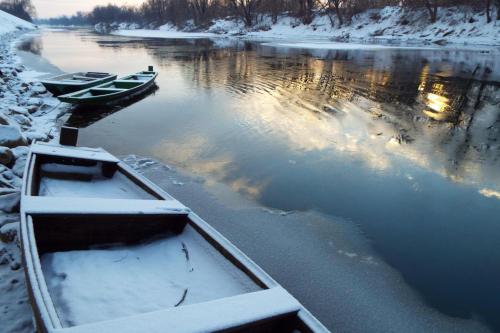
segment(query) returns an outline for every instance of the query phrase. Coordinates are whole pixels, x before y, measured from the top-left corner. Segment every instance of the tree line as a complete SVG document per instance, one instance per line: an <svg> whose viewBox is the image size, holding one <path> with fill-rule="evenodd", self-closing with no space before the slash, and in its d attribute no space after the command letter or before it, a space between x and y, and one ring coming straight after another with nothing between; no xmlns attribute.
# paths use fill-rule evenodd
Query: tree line
<svg viewBox="0 0 500 333"><path fill-rule="evenodd" d="M32 22L36 15L36 11L35 8L30 0L5 0L0 2L0 10L1 10L10 14L18 17L29 22Z"/></svg>
<svg viewBox="0 0 500 333"><path fill-rule="evenodd" d="M143 4L135 7L110 5L97 6L89 13L80 12L73 16L65 16L38 21L43 24L64 25L77 25L120 22L137 23L143 26L156 27L168 23L181 27L191 20L197 28L206 27L215 19L229 17L238 17L249 27L253 26L259 19L266 15L272 18L273 23L277 22L279 16L285 14L297 17L305 24L310 24L316 15L328 15L333 26L341 26L350 22L353 16L366 10L388 6L400 6L409 10L424 7L428 14L430 22L438 21L440 7L468 6L476 10L484 10L488 23L495 19L500 21L500 0L357 0L146 0ZM9 2L21 2L30 0L9 0Z"/></svg>

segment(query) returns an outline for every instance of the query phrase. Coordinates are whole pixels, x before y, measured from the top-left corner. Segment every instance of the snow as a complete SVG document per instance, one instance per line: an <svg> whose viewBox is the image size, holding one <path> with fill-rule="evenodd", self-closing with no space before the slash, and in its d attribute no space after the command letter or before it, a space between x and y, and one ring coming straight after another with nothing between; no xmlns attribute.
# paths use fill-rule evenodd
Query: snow
<svg viewBox="0 0 500 333"><path fill-rule="evenodd" d="M108 333L118 332L127 333L145 332L158 333L166 332L164 327L168 327L169 332L183 333L202 332L219 332L232 331L235 326L243 326L269 318L281 316L297 312L299 305L283 288L277 287L270 289L203 303L149 313L121 319L65 329L64 332L79 333L97 332ZM325 329L322 327L317 327L318 332ZM64 330L56 330L53 332L61 332Z"/></svg>
<svg viewBox="0 0 500 333"><path fill-rule="evenodd" d="M179 306L189 305L259 290L257 286L242 272L232 265L189 226L187 226L180 236L171 235L135 246L116 246L110 248L52 253L43 255L41 262L47 284L63 326L74 326L154 311Z"/></svg>
<svg viewBox="0 0 500 333"><path fill-rule="evenodd" d="M35 29L35 26L33 24L18 18L12 15L0 10L0 35L18 30L28 30Z"/></svg>
<svg viewBox="0 0 500 333"><path fill-rule="evenodd" d="M218 35L211 33L199 33L185 32L173 30L155 30L139 29L134 30L120 30L112 31L112 35L116 35L130 37L138 37L157 38L180 39L196 39L216 37Z"/></svg>
<svg viewBox="0 0 500 333"><path fill-rule="evenodd" d="M19 129L15 126L5 125L0 125L0 144L1 146L12 147L12 148L16 147L20 145L24 145L27 144L26 139Z"/></svg>
<svg viewBox="0 0 500 333"><path fill-rule="evenodd" d="M0 193L0 233L4 236L0 242L0 300L0 333L24 333L33 332L32 312L28 302L18 243L17 228L19 221L19 215L9 213L18 211L20 197L20 188L28 149L26 145L33 140L49 140L53 138L55 124L60 114L66 111L59 107L59 102L48 94L43 86L34 79L42 73L29 70L19 63L19 58L15 55L13 44L21 33L36 28L32 24L0 11L0 116L1 132L0 143L9 146L13 156L12 160L4 165L0 164L0 185L2 189Z"/></svg>
<svg viewBox="0 0 500 333"><path fill-rule="evenodd" d="M54 177L49 174L42 173L42 177L40 183L39 196L66 197L96 197L96 192L98 197L104 198L127 199L153 199L154 197L143 190L130 180L126 176L119 172L115 173L112 178L102 176L99 167L86 167L70 168L56 164L42 165L42 170L46 172L48 171L53 172L73 174L77 171L79 175L84 175L86 179L71 179L58 177Z"/></svg>
<svg viewBox="0 0 500 333"><path fill-rule="evenodd" d="M162 26L157 30L141 29L130 31L121 29L112 32L112 34L131 37L172 38L210 38L216 41L229 38L275 41L286 41L286 43L301 43L299 47L311 47L318 48L322 42L328 44L323 48L337 48L348 49L357 47L361 44L384 44L392 47L427 48L460 45L469 45L496 46L500 45L500 24L494 20L487 24L485 14L466 7L458 8L439 8L438 19L436 23L430 24L426 9L405 10L396 6L389 6L384 8L365 11L354 16L351 23L340 26L335 16L333 17L334 27L327 15L317 14L310 25L305 25L299 19L285 15L280 16L274 25L269 16L264 16L258 20L254 27L248 28L239 20L231 18L216 20L206 31L200 32L181 31L169 24ZM351 45L343 45L338 42L359 43ZM370 46L369 49L378 50L382 48ZM193 28L189 26L185 30Z"/></svg>
<svg viewBox="0 0 500 333"><path fill-rule="evenodd" d="M32 150L34 153L47 155L54 156L63 156L81 159L90 159L99 161L116 163L119 161L117 158L101 149L87 148L79 148L77 149L69 147L63 147L45 144L37 144L32 146Z"/></svg>
<svg viewBox="0 0 500 333"><path fill-rule="evenodd" d="M9 243L4 243L0 241L0 310L0 332L4 333L29 333L33 332L31 308L28 300L27 291L25 285L24 272L21 268L21 259L19 255L19 250L15 242Z"/></svg>
<svg viewBox="0 0 500 333"><path fill-rule="evenodd" d="M11 222L13 223L8 223L4 225L0 228L0 240L4 242L5 243L9 243L15 240L16 237L19 229L19 222Z"/></svg>
<svg viewBox="0 0 500 333"><path fill-rule="evenodd" d="M389 49L421 50L434 50L439 48L437 47L408 46L391 46L387 45L367 44L351 43L329 42L298 42L294 43L272 42L268 42L261 45L274 47L287 48L317 49L322 50L360 50L371 51Z"/></svg>
<svg viewBox="0 0 500 333"><path fill-rule="evenodd" d="M77 197L73 198L69 197L25 197L23 200L23 206L25 211L30 213L49 214L53 213L66 214L78 214L83 212L87 212L91 208L94 213L105 214L150 214L154 215L163 214L188 214L190 210L176 200L147 200L125 199L81 198Z"/></svg>

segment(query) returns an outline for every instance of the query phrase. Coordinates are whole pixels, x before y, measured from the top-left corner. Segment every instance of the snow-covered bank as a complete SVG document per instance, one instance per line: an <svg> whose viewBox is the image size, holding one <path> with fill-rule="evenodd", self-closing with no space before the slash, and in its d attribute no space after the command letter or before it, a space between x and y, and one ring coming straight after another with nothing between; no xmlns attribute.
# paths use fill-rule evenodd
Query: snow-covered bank
<svg viewBox="0 0 500 333"><path fill-rule="evenodd" d="M14 16L0 10L0 36L1 36L7 33L22 30L30 30L36 28L33 24L18 18Z"/></svg>
<svg viewBox="0 0 500 333"><path fill-rule="evenodd" d="M0 11L0 296L0 332L33 332L32 317L31 309L28 303L18 244L17 232L19 225L19 217L18 213L21 183L29 144L34 140L46 141L54 137L55 131L55 124L59 115L65 111L58 108L59 103L57 99L53 98L40 83L34 82L35 72L27 70L19 61L13 50L13 43L23 31L27 31L35 28L32 24Z"/></svg>
<svg viewBox="0 0 500 333"><path fill-rule="evenodd" d="M249 29L244 26L243 22L232 19L221 19L214 22L209 28L202 32L187 32L193 28L190 24L183 32L170 25L164 25L157 30L129 28L125 25L116 25L117 29L110 33L117 35L135 37L168 38L213 38L236 37L246 39L274 39L296 42L313 41L317 43L334 41L341 42L354 42L366 44L382 44L418 46L427 45L438 47L450 44L500 46L500 21L487 22L484 13L462 8L440 8L437 22L429 24L428 14L425 9L413 10L405 10L399 7L385 7L387 8L369 10L354 16L350 24L345 24L340 27L334 16L334 28L331 19L326 15L317 15L310 25L304 25L296 18L285 16L280 17L275 25L269 17L263 17L253 28ZM339 43L330 45L331 48L340 47Z"/></svg>
<svg viewBox="0 0 500 333"><path fill-rule="evenodd" d="M159 38L182 39L191 39L210 38L214 38L219 36L213 33L205 32L186 32L175 30L159 30L137 29L132 30L118 30L110 32L116 35L131 37L138 37Z"/></svg>

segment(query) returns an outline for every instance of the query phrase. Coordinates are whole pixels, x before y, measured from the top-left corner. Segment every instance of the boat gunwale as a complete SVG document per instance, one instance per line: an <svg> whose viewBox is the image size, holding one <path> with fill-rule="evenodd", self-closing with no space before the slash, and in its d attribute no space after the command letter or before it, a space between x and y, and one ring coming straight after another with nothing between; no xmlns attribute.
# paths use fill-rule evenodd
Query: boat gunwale
<svg viewBox="0 0 500 333"><path fill-rule="evenodd" d="M116 74L108 73L101 73L103 74L107 74L106 76L102 77L94 77L96 78L89 77L90 81L73 82L69 81L65 82L61 80L61 78L66 77L72 77L78 74L83 74L90 73L92 72L73 72L75 73L71 73L63 74L45 79L40 80L40 83L44 84L59 85L85 85L102 81L109 79L113 77L114 77L115 80L117 76Z"/></svg>
<svg viewBox="0 0 500 333"><path fill-rule="evenodd" d="M62 75L45 79L40 81L48 91L52 93L55 97L70 93L71 93L85 89L91 88L98 85L104 84L113 80L117 78L117 74L107 73L110 75L100 78L94 78L93 80L85 81L80 80L78 81L73 81L69 80L65 81L61 80L56 80L54 79L77 74L84 74L81 72L77 72L79 73L74 73Z"/></svg>
<svg viewBox="0 0 500 333"><path fill-rule="evenodd" d="M33 229L33 218L37 213L29 213L23 205L24 197L32 197L36 164L37 154L30 150L27 159L23 184L21 207L21 245L23 261L30 299L37 321L37 328L42 332L48 332L54 329L63 328L48 289L44 277L36 279L36 272L42 269L36 243L36 236ZM258 265L224 236L195 213L189 210L187 222L194 230L228 261L251 279L258 286L264 290L281 286ZM136 184L146 191L151 191L153 195L161 200L176 200L165 191L122 161L117 164L119 170ZM304 332L330 332L327 328L308 311L301 303L297 314L298 322ZM91 210L70 215L92 214ZM53 319L54 313L58 320ZM52 327L46 327L49 322ZM30 222L32 227L30 231Z"/></svg>

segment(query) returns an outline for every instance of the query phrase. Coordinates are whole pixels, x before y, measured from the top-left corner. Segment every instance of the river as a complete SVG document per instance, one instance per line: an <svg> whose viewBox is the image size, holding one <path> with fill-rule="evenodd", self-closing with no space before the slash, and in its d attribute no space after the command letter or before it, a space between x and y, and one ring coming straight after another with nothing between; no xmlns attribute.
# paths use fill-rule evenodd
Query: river
<svg viewBox="0 0 500 333"><path fill-rule="evenodd" d="M66 123L81 128L80 145L102 146L115 154L149 156L189 174L201 191L223 185L230 192L269 210L269 220L260 221L240 215L238 221L215 221L208 208L201 215L225 234L285 286L333 331L466 331L488 329L500 332L500 59L496 50L319 50L276 47L268 43L223 39L166 40L103 36L84 30L47 30L19 45L21 50L38 54L63 71L108 71L123 75L153 66L160 72L155 90L131 103L107 109L76 109ZM406 292L419 307L408 309L402 317L396 309L407 305ZM184 203L196 209L198 203L185 194ZM221 192L211 191L212 200L223 200ZM363 255L350 242L362 242ZM182 183L174 183L173 190L182 192ZM346 235L352 227L356 240ZM290 218L289 224L277 220Z"/></svg>

